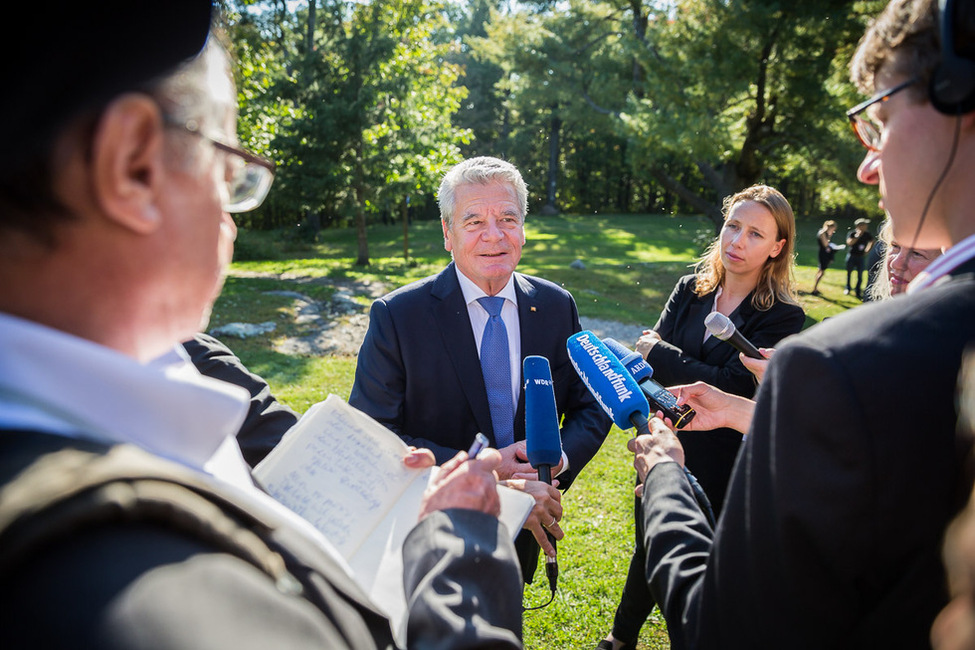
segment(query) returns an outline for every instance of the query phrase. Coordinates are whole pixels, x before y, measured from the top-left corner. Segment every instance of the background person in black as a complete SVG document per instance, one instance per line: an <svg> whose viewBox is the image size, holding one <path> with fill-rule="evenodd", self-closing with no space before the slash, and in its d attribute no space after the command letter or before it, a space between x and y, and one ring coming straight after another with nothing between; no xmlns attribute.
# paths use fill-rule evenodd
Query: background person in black
<svg viewBox="0 0 975 650"><path fill-rule="evenodd" d="M855 222L855 228L848 233L846 240L847 250L846 263L847 279L844 294L848 295L853 290L857 298L862 298L862 276L865 266L865 257L872 245L874 239L868 228L870 220L858 218ZM856 279L855 290L851 285L852 272L856 272Z"/></svg>
<svg viewBox="0 0 975 650"><path fill-rule="evenodd" d="M758 347L772 348L784 337L799 332L806 318L796 301L792 276L795 226L792 208L781 193L765 185L755 185L727 198L724 203L725 220L720 234L698 262L697 273L680 278L654 329L646 331L635 346L654 369L654 379L667 386L702 381L734 394L752 397L756 386L755 377L742 365L736 348L708 334L703 321L713 310L728 315L738 330ZM721 511L727 484L743 435L729 428L679 434L687 449L687 467L694 473L710 500L717 516ZM600 643L600 648L632 647L654 603L646 585L642 521L638 515L635 551L610 635Z"/></svg>
<svg viewBox="0 0 975 650"><path fill-rule="evenodd" d="M818 267L811 292L812 295L819 295L818 286L826 270L833 261L836 251L844 247L832 244L831 239L837 228L836 222L832 220L826 220L817 234L818 254Z"/></svg>

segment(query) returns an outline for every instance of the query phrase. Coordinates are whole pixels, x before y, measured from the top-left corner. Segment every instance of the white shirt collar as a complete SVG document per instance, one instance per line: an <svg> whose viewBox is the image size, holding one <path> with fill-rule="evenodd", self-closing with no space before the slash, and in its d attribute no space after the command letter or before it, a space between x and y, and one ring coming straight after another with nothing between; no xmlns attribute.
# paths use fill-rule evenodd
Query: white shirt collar
<svg viewBox="0 0 975 650"><path fill-rule="evenodd" d="M489 295L464 274L460 270L455 264L454 266L458 279L466 304L470 305L479 298ZM495 295L499 296L516 305L517 305L517 298L514 286L514 273L512 273L504 287Z"/></svg>
<svg viewBox="0 0 975 650"><path fill-rule="evenodd" d="M162 457L202 470L235 435L246 414L249 396L246 389L201 375L187 358L175 351L146 365L114 350L42 325L0 313L0 427L25 428L94 439L111 443L129 442Z"/></svg>

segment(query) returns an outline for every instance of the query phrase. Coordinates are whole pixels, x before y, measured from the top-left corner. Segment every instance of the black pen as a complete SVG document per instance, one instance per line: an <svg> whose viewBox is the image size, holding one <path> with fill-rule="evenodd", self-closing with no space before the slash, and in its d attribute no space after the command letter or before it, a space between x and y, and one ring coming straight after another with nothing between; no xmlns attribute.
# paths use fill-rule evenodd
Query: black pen
<svg viewBox="0 0 975 650"><path fill-rule="evenodd" d="M478 432L468 452L469 459L474 459L480 451L489 446L489 441L483 433Z"/></svg>

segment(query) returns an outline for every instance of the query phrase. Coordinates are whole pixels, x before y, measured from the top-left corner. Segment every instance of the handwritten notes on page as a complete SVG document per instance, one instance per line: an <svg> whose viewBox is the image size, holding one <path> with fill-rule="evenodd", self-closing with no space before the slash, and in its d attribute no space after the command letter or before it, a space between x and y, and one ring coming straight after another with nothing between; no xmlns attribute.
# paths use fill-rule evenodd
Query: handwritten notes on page
<svg viewBox="0 0 975 650"><path fill-rule="evenodd" d="M348 559L352 557L413 481L420 479L425 487L429 471L408 469L402 463L407 447L398 437L336 396L330 395L326 400L313 406L282 441L254 471L255 476L274 497L318 528ZM419 502L412 516L410 527L417 522Z"/></svg>

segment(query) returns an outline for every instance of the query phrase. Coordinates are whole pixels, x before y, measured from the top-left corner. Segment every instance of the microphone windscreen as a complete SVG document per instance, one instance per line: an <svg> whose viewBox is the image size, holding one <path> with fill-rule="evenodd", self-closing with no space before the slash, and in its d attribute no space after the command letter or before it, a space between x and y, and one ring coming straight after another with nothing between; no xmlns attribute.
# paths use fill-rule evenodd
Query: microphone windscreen
<svg viewBox="0 0 975 650"><path fill-rule="evenodd" d="M634 413L639 413L645 418L649 418L649 404L635 380L617 358L594 333L585 330L569 337L566 344L569 357L577 373L603 409L613 420L618 427L624 430L633 427L630 418Z"/></svg>
<svg viewBox="0 0 975 650"><path fill-rule="evenodd" d="M620 361L626 368L638 383L650 378L653 373L653 369L645 359L638 353L628 348L612 338L601 339L606 346Z"/></svg>
<svg viewBox="0 0 975 650"><path fill-rule="evenodd" d="M726 341L734 334L736 330L735 326L727 316L717 311L710 313L705 319L705 326L711 334L722 341Z"/></svg>
<svg viewBox="0 0 975 650"><path fill-rule="evenodd" d="M536 469L541 465L557 466L562 457L562 450L559 427L559 421L549 361L545 357L532 355L525 358L523 362L523 373L525 384L526 450L529 463Z"/></svg>

